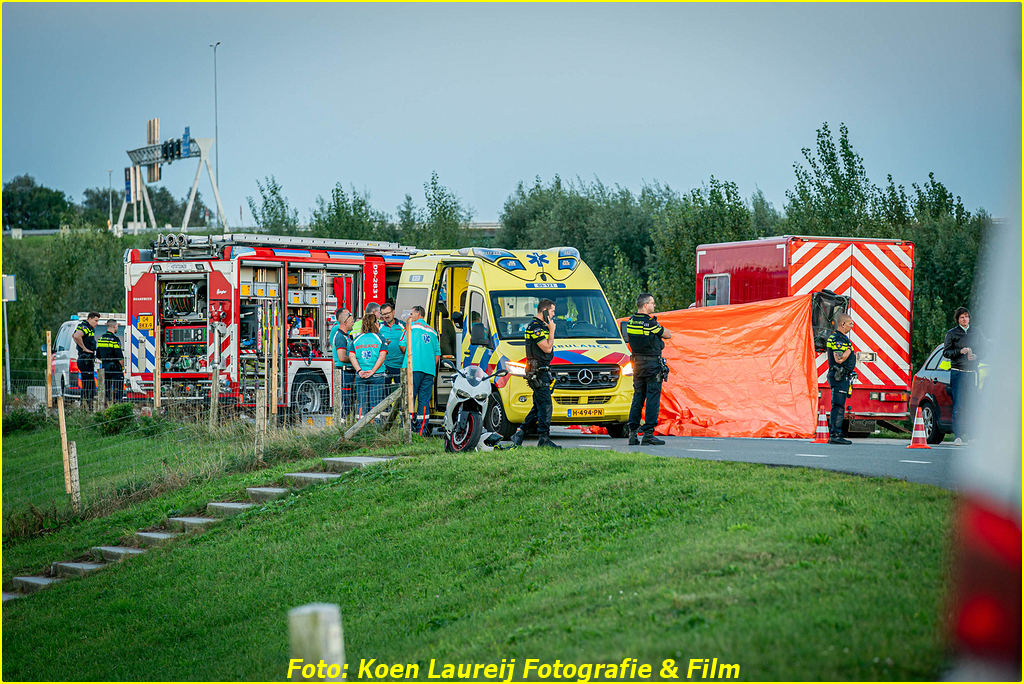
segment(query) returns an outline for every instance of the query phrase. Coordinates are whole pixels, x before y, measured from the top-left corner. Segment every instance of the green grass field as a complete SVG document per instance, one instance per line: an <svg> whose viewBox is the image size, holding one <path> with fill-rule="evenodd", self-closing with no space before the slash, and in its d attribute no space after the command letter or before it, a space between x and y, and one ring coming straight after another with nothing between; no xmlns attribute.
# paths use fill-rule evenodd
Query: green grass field
<svg viewBox="0 0 1024 684"><path fill-rule="evenodd" d="M654 679L663 659L714 658L739 665L742 680L926 680L938 677L946 661L940 630L951 494L936 487L817 471L580 450L545 452L532 449L454 457L438 452L430 453L349 474L337 483L312 489L84 580L73 580L3 607L4 680L282 680L289 654L286 612L316 600L341 605L350 675L365 657L388 663L411 663L448 662L495 662L508 658L571 662L614 662L629 657L654 665ZM215 479L4 549L4 577L78 555L91 545L117 543L131 530L160 523L167 515L197 512L208 500L241 498L245 486L270 482L310 461Z"/></svg>

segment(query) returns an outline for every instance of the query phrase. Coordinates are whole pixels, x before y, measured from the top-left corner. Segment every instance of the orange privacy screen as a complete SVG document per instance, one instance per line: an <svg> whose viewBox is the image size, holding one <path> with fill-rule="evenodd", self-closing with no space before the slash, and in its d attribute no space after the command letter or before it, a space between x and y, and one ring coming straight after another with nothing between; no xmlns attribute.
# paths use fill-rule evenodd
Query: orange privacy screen
<svg viewBox="0 0 1024 684"><path fill-rule="evenodd" d="M811 298L810 294L746 304L679 310L658 314L658 322L673 333L663 353L672 371L663 389L657 433L680 436L764 437L811 437L815 432L818 387L811 330Z"/></svg>

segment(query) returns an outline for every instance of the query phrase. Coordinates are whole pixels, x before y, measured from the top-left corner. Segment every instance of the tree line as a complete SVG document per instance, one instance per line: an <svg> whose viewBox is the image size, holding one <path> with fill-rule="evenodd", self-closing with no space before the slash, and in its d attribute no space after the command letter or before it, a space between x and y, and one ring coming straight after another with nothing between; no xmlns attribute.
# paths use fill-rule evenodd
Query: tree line
<svg viewBox="0 0 1024 684"><path fill-rule="evenodd" d="M258 195L247 202L259 229L272 234L298 234L329 238L392 241L433 250L490 244L511 249L574 245L598 276L617 316L631 313L637 292L652 291L661 310L684 308L695 300L696 245L790 234L816 236L896 238L914 242L916 258L913 313L912 364L915 369L953 324L952 311L970 301L980 246L991 219L982 208L972 213L933 175L908 190L888 176L885 186L876 186L868 178L844 124L836 138L826 123L817 132L815 147L802 149L802 160L794 163L795 180L782 211L775 208L758 189L745 198L736 183L712 177L698 188L682 191L654 181L635 190L594 181L535 178L532 183L520 182L503 204L498 233L492 240L471 236L467 228L474 211L434 174L424 184L421 205L408 193L393 215L374 207L369 193L338 182L326 197L319 196L305 226L274 176L257 181ZM115 311L125 308L121 257L126 246L144 246L149 237L113 238L106 230L55 236L44 241L4 241L5 272L18 274L19 299L32 305L11 307L12 356L33 356L46 329L55 330L72 312L88 309ZM90 189L79 205L21 175L4 186L4 227L46 227L73 218L78 226L106 226L106 189ZM157 220L179 225L184 208L165 188L150 189ZM18 197L9 205L9 184Z"/></svg>
<svg viewBox="0 0 1024 684"><path fill-rule="evenodd" d="M122 188L85 188L81 202L76 202L64 192L41 185L30 175L24 173L3 184L3 225L5 230L20 229L29 232L35 230L56 230L64 226L75 229L90 228L108 228L108 216L113 213L115 222L125 195ZM165 186L153 186L147 188L157 226L180 226L187 206L187 196L177 200ZM198 190L188 225L198 227L206 227L208 211ZM124 220L131 220L130 208ZM147 224L149 213L144 209Z"/></svg>

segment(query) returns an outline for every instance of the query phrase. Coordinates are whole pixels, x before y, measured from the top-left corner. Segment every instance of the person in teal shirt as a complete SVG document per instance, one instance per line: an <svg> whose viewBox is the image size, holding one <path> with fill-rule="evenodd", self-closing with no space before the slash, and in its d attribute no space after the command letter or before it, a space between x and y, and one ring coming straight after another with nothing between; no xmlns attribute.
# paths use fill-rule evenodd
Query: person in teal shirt
<svg viewBox="0 0 1024 684"><path fill-rule="evenodd" d="M438 333L425 322L425 309L420 306L413 306L408 321L411 332L411 351L413 378L413 393L417 400L416 416L413 417L413 429L423 435L427 436L431 433L428 422L430 402L433 392L438 363L441 355ZM407 367L404 360L403 367Z"/></svg>
<svg viewBox="0 0 1024 684"><path fill-rule="evenodd" d="M330 332L329 339L332 349L334 367L341 370L341 385L335 390L341 393L341 408L343 417L347 417L351 412L354 405L355 383L356 377L355 370L349 357L349 352L352 347L352 339L350 334L354 321L354 316L346 308L339 308L336 312L336 322Z"/></svg>
<svg viewBox="0 0 1024 684"><path fill-rule="evenodd" d="M405 340L406 328L402 322L395 319L393 304L389 300L380 307L380 313L382 318L379 333L387 344L387 355L385 359L385 391L389 391L398 385L406 349Z"/></svg>
<svg viewBox="0 0 1024 684"><path fill-rule="evenodd" d="M349 353L350 361L357 370L355 383L360 413L365 413L382 400L385 376L383 366L387 351L387 344L379 334L376 314L366 314L362 321L362 333L354 339Z"/></svg>

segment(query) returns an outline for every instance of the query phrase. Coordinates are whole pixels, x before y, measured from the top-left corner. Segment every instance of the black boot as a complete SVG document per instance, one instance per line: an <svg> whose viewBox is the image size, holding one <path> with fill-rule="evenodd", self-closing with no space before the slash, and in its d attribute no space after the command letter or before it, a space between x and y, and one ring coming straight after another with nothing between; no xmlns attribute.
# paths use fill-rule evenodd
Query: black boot
<svg viewBox="0 0 1024 684"><path fill-rule="evenodd" d="M657 446L666 444L665 441L655 436L653 432L649 434L645 434L641 441L641 445L647 446L648 445L652 445Z"/></svg>
<svg viewBox="0 0 1024 684"><path fill-rule="evenodd" d="M549 434L545 433L540 435L539 434L538 447L545 447L559 449L562 448L550 439Z"/></svg>
<svg viewBox="0 0 1024 684"><path fill-rule="evenodd" d="M637 431L633 430L629 430L628 445L633 446L639 445L639 440Z"/></svg>
<svg viewBox="0 0 1024 684"><path fill-rule="evenodd" d="M511 438L512 446L518 447L522 445L525 435L523 431L519 428Z"/></svg>

